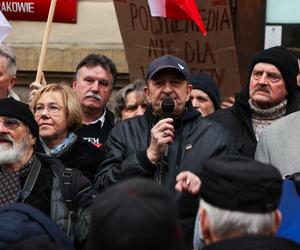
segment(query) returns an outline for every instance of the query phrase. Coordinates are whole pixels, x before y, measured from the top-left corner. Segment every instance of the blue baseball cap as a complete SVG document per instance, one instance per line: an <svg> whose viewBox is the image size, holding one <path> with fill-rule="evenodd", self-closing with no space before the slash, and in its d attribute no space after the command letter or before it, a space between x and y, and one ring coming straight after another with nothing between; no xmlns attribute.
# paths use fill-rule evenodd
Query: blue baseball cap
<svg viewBox="0 0 300 250"><path fill-rule="evenodd" d="M178 70L184 77L187 80L191 79L190 78L190 72L186 63L186 62L181 59L171 55L165 55L163 56L158 58L154 60L149 64L147 69L146 80L152 79L152 78L159 70L170 68Z"/></svg>

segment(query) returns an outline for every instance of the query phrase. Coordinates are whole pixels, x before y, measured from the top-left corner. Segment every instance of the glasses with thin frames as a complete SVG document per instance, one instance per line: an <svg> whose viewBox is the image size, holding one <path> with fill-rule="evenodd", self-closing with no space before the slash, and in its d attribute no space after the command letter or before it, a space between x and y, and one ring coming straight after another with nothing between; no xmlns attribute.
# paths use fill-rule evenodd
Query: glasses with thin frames
<svg viewBox="0 0 300 250"><path fill-rule="evenodd" d="M48 106L38 105L36 106L34 114L35 113L37 115L42 115L45 109L47 110L48 114L50 114L52 116L57 116L64 107L54 104Z"/></svg>
<svg viewBox="0 0 300 250"><path fill-rule="evenodd" d="M4 127L10 130L14 130L18 128L22 123L21 121L15 118L5 118L2 120L0 120L0 123L2 123Z"/></svg>

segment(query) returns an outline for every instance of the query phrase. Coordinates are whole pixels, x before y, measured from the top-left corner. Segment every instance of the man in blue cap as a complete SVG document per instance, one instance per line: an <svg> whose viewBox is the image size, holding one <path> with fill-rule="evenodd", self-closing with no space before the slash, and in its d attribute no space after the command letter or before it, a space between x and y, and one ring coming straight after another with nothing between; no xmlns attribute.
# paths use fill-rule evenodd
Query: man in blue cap
<svg viewBox="0 0 300 250"><path fill-rule="evenodd" d="M154 180L174 195L179 209L179 217L185 236L185 240L189 249L192 249L192 239L194 222L198 204L198 198L188 193L176 193L175 186L177 180L181 189L196 192L192 187L199 180L196 175L204 162L209 158L233 150L233 145L228 132L221 126L214 122L203 119L198 111L194 109L190 101L190 96L192 87L189 83L190 75L188 67L184 61L171 55L166 55L153 60L149 65L147 71L145 93L149 104L143 116L138 116L122 122L112 130L106 142L111 149L96 175L96 185L100 191L115 183L133 176L141 176Z"/></svg>

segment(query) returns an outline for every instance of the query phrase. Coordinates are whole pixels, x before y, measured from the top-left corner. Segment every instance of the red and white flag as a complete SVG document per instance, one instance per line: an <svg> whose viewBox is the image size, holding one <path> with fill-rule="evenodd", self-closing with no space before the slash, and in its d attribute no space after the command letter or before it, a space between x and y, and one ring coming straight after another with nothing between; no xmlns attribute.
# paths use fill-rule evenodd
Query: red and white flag
<svg viewBox="0 0 300 250"><path fill-rule="evenodd" d="M11 26L4 16L0 10L0 43L2 43L2 42L5 38L12 30Z"/></svg>
<svg viewBox="0 0 300 250"><path fill-rule="evenodd" d="M152 16L157 16L174 19L185 20L193 20L198 26L204 36L206 36L207 32L197 7L195 0L148 0L149 8L150 6L150 11Z"/></svg>

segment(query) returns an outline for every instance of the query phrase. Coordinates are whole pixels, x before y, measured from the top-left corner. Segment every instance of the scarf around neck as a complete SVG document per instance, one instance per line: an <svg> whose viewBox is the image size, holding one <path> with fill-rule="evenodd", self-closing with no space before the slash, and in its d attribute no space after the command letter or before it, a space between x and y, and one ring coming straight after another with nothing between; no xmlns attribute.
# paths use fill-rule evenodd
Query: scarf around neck
<svg viewBox="0 0 300 250"><path fill-rule="evenodd" d="M69 132L67 136L62 143L61 143L57 145L53 148L52 149L48 148L48 147L43 140L41 140L43 148L44 148L46 154L52 156L56 157L64 152L67 148L74 143L77 138L77 136L75 133L71 132Z"/></svg>
<svg viewBox="0 0 300 250"><path fill-rule="evenodd" d="M286 114L287 104L287 99L284 100L280 103L267 109L262 109L255 106L254 105L251 101L251 99L250 98L249 103L252 112L251 119L254 132L257 140L259 139L259 136L262 131L276 120L280 118Z"/></svg>

